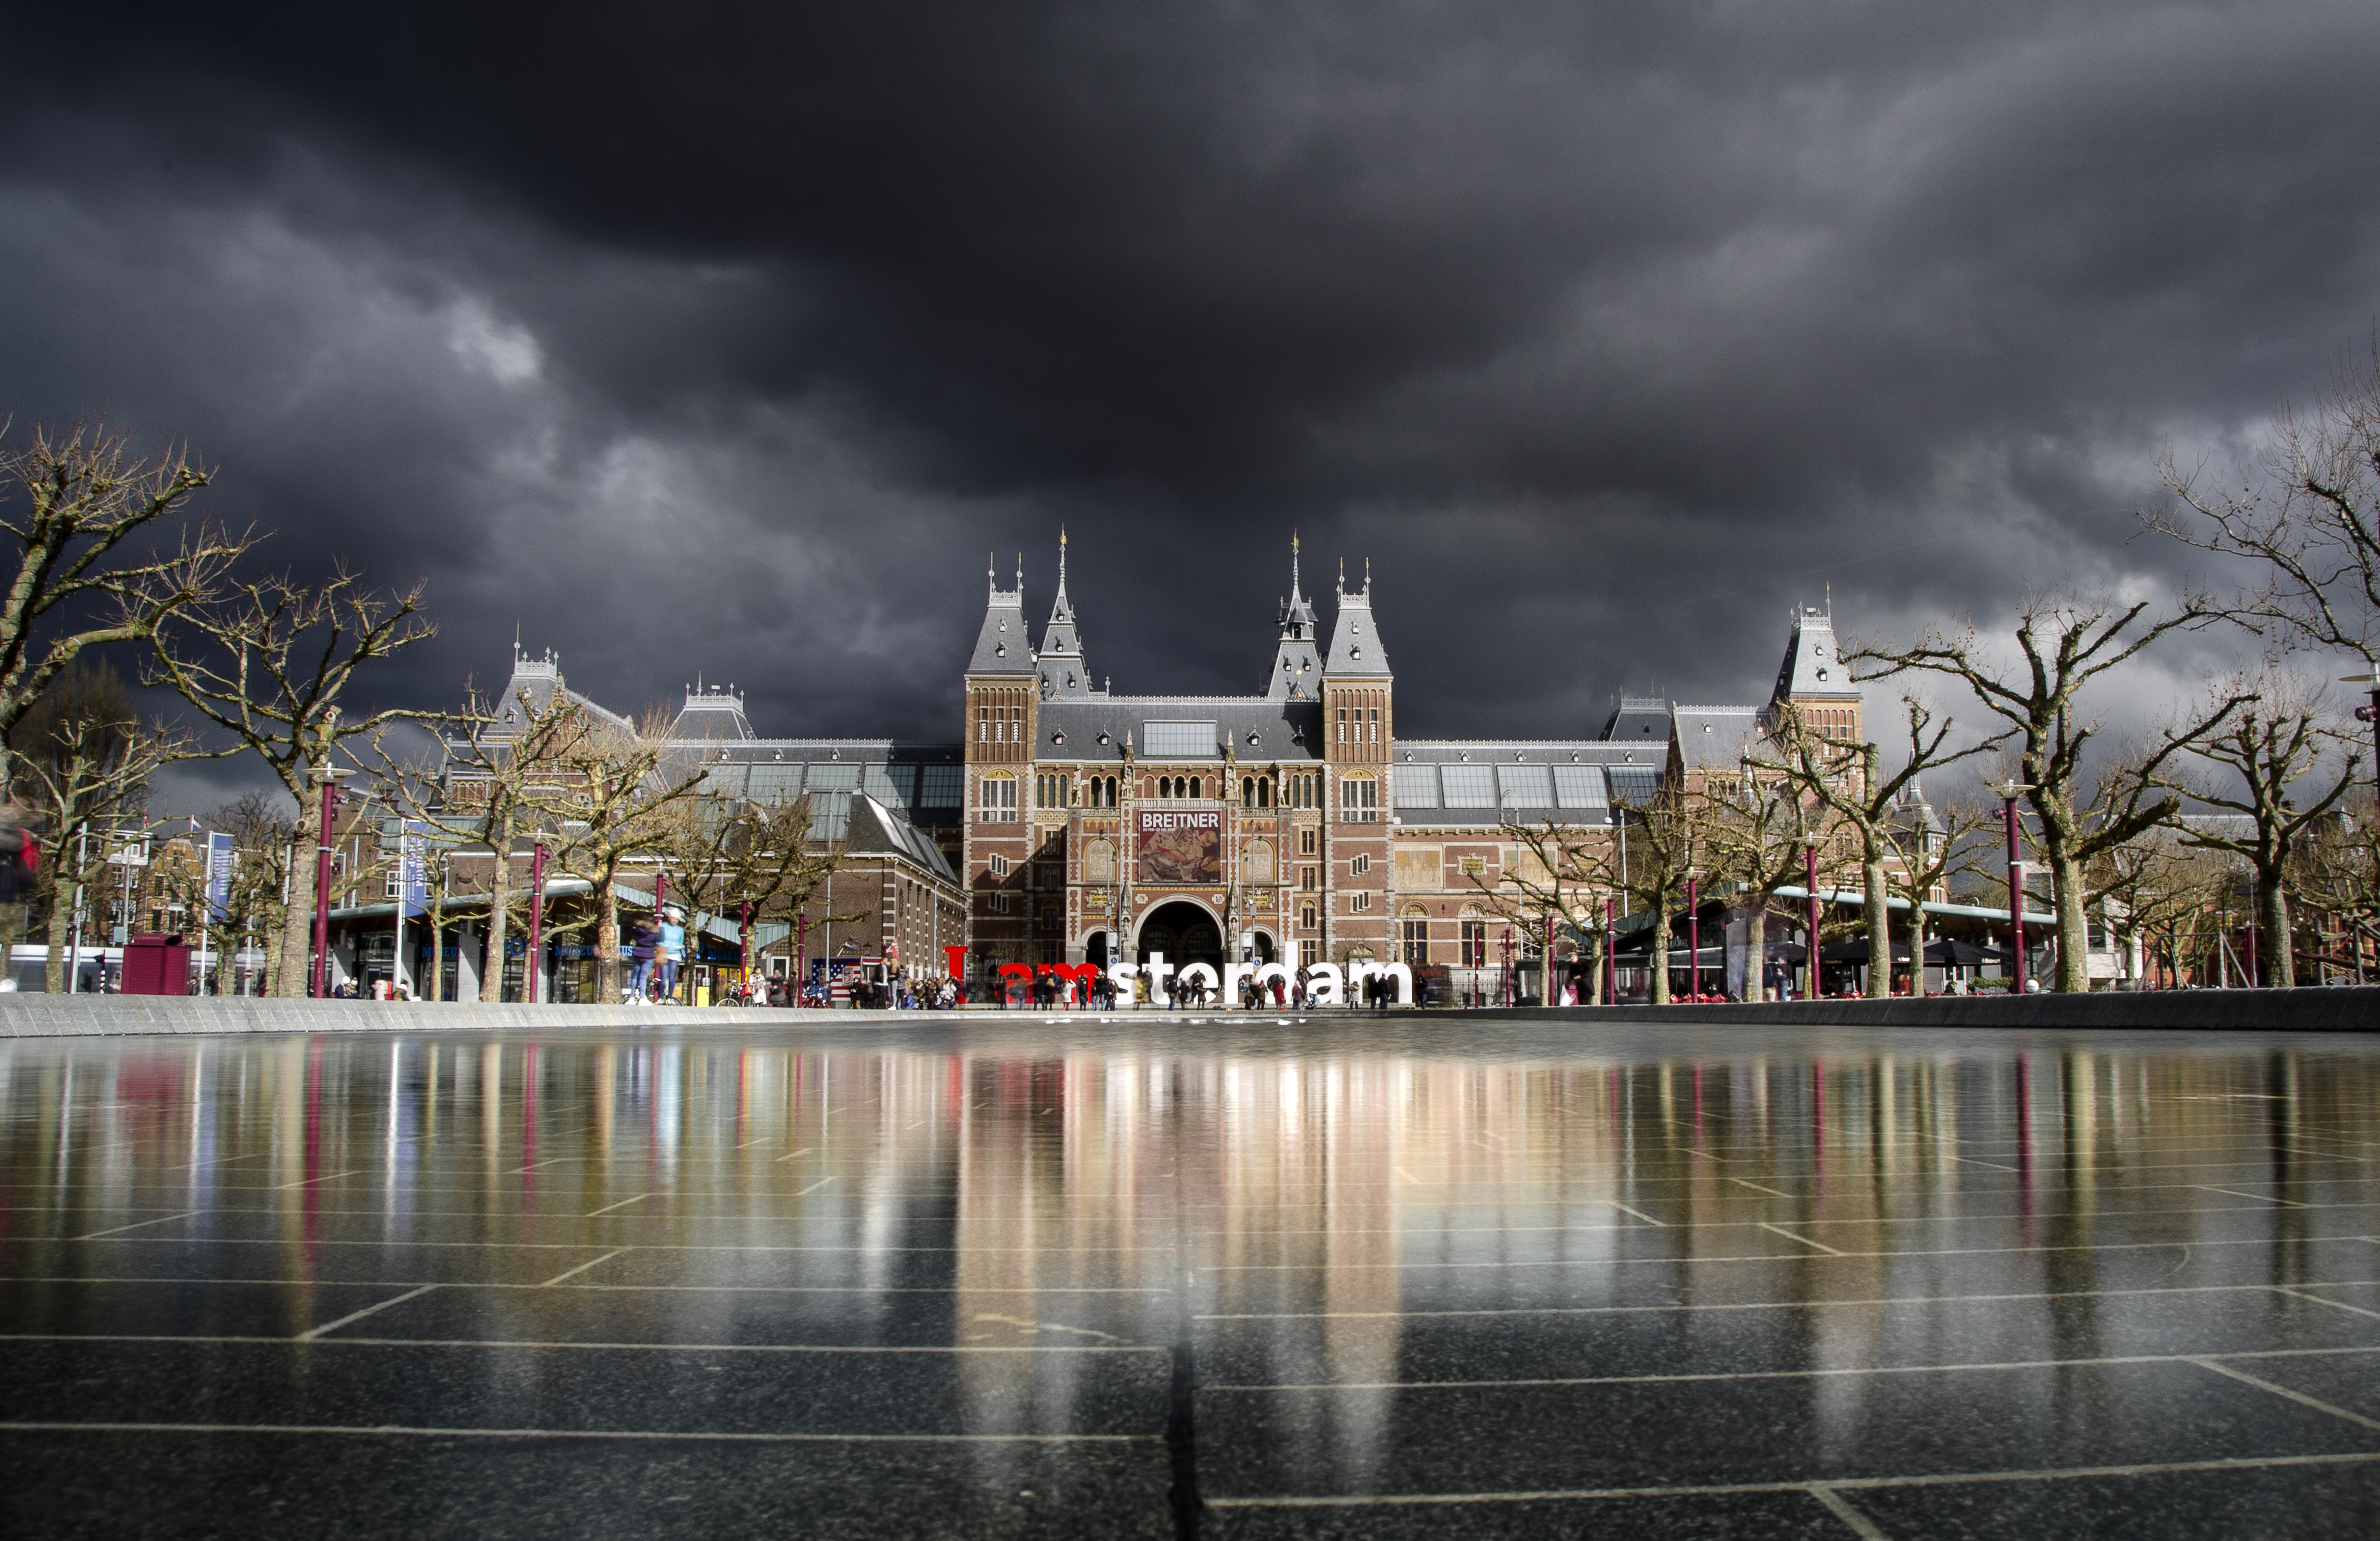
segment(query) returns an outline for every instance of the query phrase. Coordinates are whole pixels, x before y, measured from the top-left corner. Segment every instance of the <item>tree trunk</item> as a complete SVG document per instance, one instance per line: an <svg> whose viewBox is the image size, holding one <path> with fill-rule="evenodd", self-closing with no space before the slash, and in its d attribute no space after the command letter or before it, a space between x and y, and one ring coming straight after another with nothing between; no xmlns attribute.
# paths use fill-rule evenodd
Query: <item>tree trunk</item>
<svg viewBox="0 0 2380 1541"><path fill-rule="evenodd" d="M596 875L594 894L598 916L596 949L597 972L596 1001L606 1005L618 1002L620 991L618 939L619 935L617 897L614 875L607 869Z"/></svg>
<svg viewBox="0 0 2380 1541"><path fill-rule="evenodd" d="M284 916L272 992L276 999L301 999L308 996L310 986L311 926L315 908L316 877L322 837L320 831L320 786L310 795L299 793L290 857L290 899Z"/></svg>
<svg viewBox="0 0 2380 1541"><path fill-rule="evenodd" d="M2258 922L2262 932L2258 963L2265 988L2282 989L2294 988L2294 963L2288 893L2277 874L2270 877L2258 873Z"/></svg>
<svg viewBox="0 0 2380 1541"><path fill-rule="evenodd" d="M1766 927L1767 896L1764 895L1760 903L1751 908L1747 922L1745 1001L1757 1002L1766 1001Z"/></svg>
<svg viewBox="0 0 2380 1541"><path fill-rule="evenodd" d="M53 880L48 928L48 948L45 965L45 990L53 995L64 989L66 973L65 963L67 947L71 933L73 903L67 872L54 855L50 870Z"/></svg>
<svg viewBox="0 0 2380 1541"><path fill-rule="evenodd" d="M1912 960L1912 999L1923 999L1928 995L1925 967L1925 910L1922 895L1912 889L1911 928Z"/></svg>
<svg viewBox="0 0 2380 1541"><path fill-rule="evenodd" d="M489 905L480 999L483 1004L502 1004L508 923L510 848L512 843L513 819L507 815L487 832L493 859L489 888Z"/></svg>
<svg viewBox="0 0 2380 1541"><path fill-rule="evenodd" d="M1669 955L1672 936L1671 920L1666 900L1654 905L1653 933L1648 959L1651 967L1649 1001L1656 1005L1670 1003Z"/></svg>
<svg viewBox="0 0 2380 1541"><path fill-rule="evenodd" d="M2087 926L2083 902L2083 887L2079 864L2061 851L2048 852L2054 889L2053 898L2058 944L2055 989L2060 992L2087 993L2089 989L2087 967Z"/></svg>
<svg viewBox="0 0 2380 1541"><path fill-rule="evenodd" d="M1606 949L1599 943L1593 947L1589 965L1587 1002L1591 1004L1615 1004L1616 1001L1607 999L1607 986L1604 965L1606 954Z"/></svg>
<svg viewBox="0 0 2380 1541"><path fill-rule="evenodd" d="M434 1002L443 1001L444 977L443 945L443 886L432 883L428 890L428 914L431 936L431 960L428 999Z"/></svg>
<svg viewBox="0 0 2380 1541"><path fill-rule="evenodd" d="M1871 851L1864 856L1864 906L1869 942L1870 957L1864 994L1870 999L1884 999L1889 997L1893 966L1890 953L1888 892L1885 869L1880 854Z"/></svg>

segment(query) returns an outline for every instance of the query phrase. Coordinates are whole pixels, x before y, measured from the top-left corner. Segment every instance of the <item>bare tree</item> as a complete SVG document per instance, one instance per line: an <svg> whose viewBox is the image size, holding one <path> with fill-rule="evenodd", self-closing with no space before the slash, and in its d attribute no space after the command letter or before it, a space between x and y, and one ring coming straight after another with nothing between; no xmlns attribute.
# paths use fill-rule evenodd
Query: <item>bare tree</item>
<svg viewBox="0 0 2380 1541"><path fill-rule="evenodd" d="M2362 757L2349 749L2332 715L2320 705L2321 689L2269 668L2257 675L2240 675L2216 686L2204 723L2168 736L2174 746L2216 773L2180 774L2166 757L2142 772L2144 779L2245 822L2236 832L2212 821L2183 821L2180 837L2185 845L2232 854L2245 863L2253 883L2253 901L2260 938L2258 983L2283 989L2295 984L2293 939L2287 882L2299 840L2339 806L2355 782Z"/></svg>
<svg viewBox="0 0 2380 1541"><path fill-rule="evenodd" d="M1961 871L1979 869L1975 836L1998 823L1998 812L1973 796L1954 797L1938 807L1925 801L1912 778L1897 813L1886 826L1895 858L1885 867L1888 888L1897 890L1909 906L1912 958L1912 996L1926 995L1925 953L1927 902L1937 888L1947 889L1950 880Z"/></svg>
<svg viewBox="0 0 2380 1541"><path fill-rule="evenodd" d="M1711 878L1733 885L1748 916L1746 1000L1766 1000L1767 921L1779 891L1801 883L1805 875L1804 852L1813 843L1813 813L1824 823L1825 810L1799 794L1789 775L1757 772L1747 744L1737 777L1713 772L1705 776L1704 795L1709 814L1706 850ZM1815 980L1816 960L1810 961Z"/></svg>
<svg viewBox="0 0 2380 1541"><path fill-rule="evenodd" d="M252 789L213 812L211 827L232 835L236 863L227 896L225 927L239 935L262 940L270 947L258 993L281 975L285 960L285 892L293 856L293 823L281 798L261 789Z"/></svg>
<svg viewBox="0 0 2380 1541"><path fill-rule="evenodd" d="M2185 593L2174 612L2153 615L2151 604L2057 591L2030 594L2022 604L2012 638L2022 661L2013 669L1996 663L1973 625L1956 632L1930 628L1911 648L1894 649L1868 641L1840 654L1865 680L1914 672L1938 673L1961 682L2003 723L2035 819L2044 863L2051 873L2058 937L2058 989L2087 990L2084 868L2098 849L2128 840L2173 811L2158 803L2144 803L2122 817L2089 821L2082 802L2085 750L2099 731L2096 718L2075 723L2076 704L2087 688L2173 631L2208 625L2217 614L2204 596Z"/></svg>
<svg viewBox="0 0 2380 1541"><path fill-rule="evenodd" d="M462 710L433 719L443 747L443 761L434 767L407 762L376 742L374 755L382 785L407 820L418 820L455 856L473 857L484 846L489 863L486 963L480 984L482 1003L502 1002L504 962L516 899L512 885L513 850L524 836L551 835L559 849L565 819L574 817L579 770L572 762L587 740L607 727L577 698L558 688L541 701L524 689L511 701L492 701L468 686Z"/></svg>
<svg viewBox="0 0 2380 1541"><path fill-rule="evenodd" d="M602 722L558 747L555 758L567 784L558 857L564 869L589 880L592 900L589 920L596 939L598 1000L613 1002L620 991L618 884L625 869L667 849L677 831L673 816L679 803L701 792L698 776L670 775L663 770L674 713L656 707L634 729Z"/></svg>
<svg viewBox="0 0 2380 1541"><path fill-rule="evenodd" d="M1674 933L1672 911L1683 902L1687 880L1694 874L1696 858L1707 849L1709 814L1701 794L1668 783L1640 807L1617 798L1612 806L1615 823L1625 821L1624 841L1615 841L1594 854L1588 880L1604 886L1650 913L1650 999L1653 1004L1670 1003L1669 952Z"/></svg>
<svg viewBox="0 0 2380 1541"><path fill-rule="evenodd" d="M2354 970L2357 983L2365 983L2367 942L2380 941L2380 821L2375 821L2374 795L2367 789L2356 788L2336 814L2320 821L2298 843L2294 885L2305 903L2341 925L2352 956L2341 961Z"/></svg>
<svg viewBox="0 0 2380 1541"><path fill-rule="evenodd" d="M2228 613L2278 648L2313 647L2350 652L2380 670L2380 332L2375 332L2370 358L2336 364L2329 387L2308 407L2284 404L2273 438L2260 455L2260 477L2236 493L2215 484L2204 461L2185 470L2169 448L2160 460L2160 472L2176 503L2142 514L2146 525L2205 552L2252 562L2259 577Z"/></svg>
<svg viewBox="0 0 2380 1541"><path fill-rule="evenodd" d="M217 754L257 753L298 804L293 835L299 850L313 851L328 835L320 827L319 791L340 752L354 739L369 740L395 722L421 719L425 713L395 708L356 717L343 716L342 700L357 672L436 633L435 625L420 613L423 585L397 594L367 588L359 576L342 566L320 584L304 584L285 574L227 584L223 594L173 610L155 626L145 681L171 687L235 741ZM296 861L281 949L285 957L308 958L315 892L313 863ZM280 970L273 984L276 996L303 996L308 989L303 966Z"/></svg>
<svg viewBox="0 0 2380 1541"><path fill-rule="evenodd" d="M1495 886L1487 885L1481 875L1467 875L1469 882L1494 914L1536 937L1541 948L1543 1004L1554 1005L1552 983L1557 941L1566 928L1575 928L1591 934L1600 934L1604 920L1593 913L1593 902L1603 891L1598 833L1580 825L1560 823L1549 817L1537 825L1507 820L1502 834L1512 843ZM1599 994L1602 965L1599 952L1592 963L1592 978Z"/></svg>
<svg viewBox="0 0 2380 1541"><path fill-rule="evenodd" d="M1903 697L1909 742L1899 770L1886 776L1878 746L1832 737L1805 723L1791 705L1781 705L1775 737L1787 758L1755 762L1760 768L1787 775L1799 792L1831 812L1859 845L1869 953L1865 994L1873 999L1889 996L1891 978L1888 867L1902 855L1894 834L1903 794L1925 772L1990 750L2000 741L1995 738L1955 750L1948 746L1956 723L1946 717L1937 728L1931 710L1914 697ZM1922 976L1922 958L1912 959Z"/></svg>
<svg viewBox="0 0 2380 1541"><path fill-rule="evenodd" d="M89 648L150 638L163 623L212 596L225 569L253 544L253 535L197 528L183 530L172 546L134 552L128 545L174 514L211 480L212 473L191 463L184 448L142 457L114 430L76 426L56 433L38 427L24 448L0 452L0 476L13 491L0 525L14 540L15 569L0 599L0 783L7 783L14 730L59 674Z"/></svg>
<svg viewBox="0 0 2380 1541"><path fill-rule="evenodd" d="M120 674L105 661L79 661L50 675L48 688L18 721L10 737L19 783L52 831L52 857L42 868L41 886L49 901L48 946L45 989L54 993L64 988L67 949L78 916L78 895L104 871L112 840L125 824L140 827L151 780L160 766L188 750L188 737L160 722L143 725Z"/></svg>
<svg viewBox="0 0 2380 1541"><path fill-rule="evenodd" d="M767 803L711 792L676 801L662 814L667 831L660 858L674 879L674 897L685 904L697 925L706 914L722 918L740 915L748 903L754 920L789 918L804 910L847 858L844 841L814 837L810 799L807 795L787 803ZM864 909L824 917L829 924L859 921L874 912Z"/></svg>

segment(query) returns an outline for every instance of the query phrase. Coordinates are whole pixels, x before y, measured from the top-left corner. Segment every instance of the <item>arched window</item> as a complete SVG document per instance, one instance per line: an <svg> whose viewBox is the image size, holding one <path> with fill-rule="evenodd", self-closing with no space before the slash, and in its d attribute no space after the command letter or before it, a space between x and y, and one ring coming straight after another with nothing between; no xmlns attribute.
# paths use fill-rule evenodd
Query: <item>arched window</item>
<svg viewBox="0 0 2380 1541"><path fill-rule="evenodd" d="M1463 966L1472 967L1485 966L1488 960L1488 925L1486 914L1477 904L1466 904L1460 912L1459 920L1461 962Z"/></svg>
<svg viewBox="0 0 2380 1541"><path fill-rule="evenodd" d="M1194 777L1189 778L1187 796L1194 799L1201 797L1201 778Z"/></svg>
<svg viewBox="0 0 2380 1541"><path fill-rule="evenodd" d="M1401 928L1402 960L1410 965L1417 968L1428 964L1428 911L1422 904L1413 904L1405 906Z"/></svg>

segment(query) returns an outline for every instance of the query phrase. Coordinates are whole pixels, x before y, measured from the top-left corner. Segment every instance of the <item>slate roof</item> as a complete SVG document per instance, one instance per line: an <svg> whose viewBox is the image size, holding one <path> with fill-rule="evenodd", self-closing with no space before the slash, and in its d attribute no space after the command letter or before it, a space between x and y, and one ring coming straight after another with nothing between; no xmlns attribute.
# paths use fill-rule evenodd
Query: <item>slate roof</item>
<svg viewBox="0 0 2380 1541"><path fill-rule="evenodd" d="M1037 759L1120 763L1128 736L1137 758L1148 760L1221 759L1226 739L1243 761L1318 761L1324 756L1322 716L1319 701L1248 697L1100 697L1047 701L1038 710L1039 740L1033 747ZM1148 723L1214 723L1212 746L1200 752L1181 749L1153 750L1148 747Z"/></svg>
<svg viewBox="0 0 2380 1541"><path fill-rule="evenodd" d="M1688 771L1739 768L1747 753L1767 753L1762 742L1762 709L1746 706L1679 706L1674 709L1673 719L1682 763Z"/></svg>
<svg viewBox="0 0 2380 1541"><path fill-rule="evenodd" d="M1080 698L1093 694L1077 625L1066 588L1066 540L1062 529L1058 584L1050 615L1038 654L1039 680L1044 699Z"/></svg>
<svg viewBox="0 0 2380 1541"><path fill-rule="evenodd" d="M1779 701L1791 698L1811 698L1857 700L1861 693L1838 658L1830 613L1815 607L1803 606L1794 617L1794 625L1772 698Z"/></svg>
<svg viewBox="0 0 2380 1541"><path fill-rule="evenodd" d="M1392 674L1385 650L1373 622L1368 578L1363 591L1338 591L1338 607L1323 673L1330 679L1367 678L1389 678Z"/></svg>
<svg viewBox="0 0 2380 1541"><path fill-rule="evenodd" d="M673 723L671 737L674 741L748 741L755 737L744 710L743 697L729 690L698 688L687 691L682 710Z"/></svg>
<svg viewBox="0 0 2380 1541"><path fill-rule="evenodd" d="M1007 675L1032 677L1036 674L1036 658L1028 637L1023 609L1023 578L1020 560L1016 588L1000 591L994 577L990 586L987 611L966 673L969 676Z"/></svg>
<svg viewBox="0 0 2380 1541"><path fill-rule="evenodd" d="M1297 541L1293 538L1293 581L1289 597L1281 606L1279 643L1264 692L1275 699L1313 699L1318 698L1323 665L1318 647L1320 634L1314 610L1302 592Z"/></svg>
<svg viewBox="0 0 2380 1541"><path fill-rule="evenodd" d="M1604 727L1601 736L1607 741L1656 742L1664 737L1670 729L1671 705L1666 698L1622 698Z"/></svg>
<svg viewBox="0 0 2380 1541"><path fill-rule="evenodd" d="M945 880L956 884L956 875L939 847L892 807L862 793L851 798L845 839L848 854L858 856L894 855L907 858Z"/></svg>
<svg viewBox="0 0 2380 1541"><path fill-rule="evenodd" d="M629 720L567 686L559 669L558 656L551 650L536 659L516 651L505 686L490 704L497 720L486 732L486 736L499 740L511 737L521 726L519 716L525 699L532 711L544 712L558 691L590 715L615 727L634 731Z"/></svg>

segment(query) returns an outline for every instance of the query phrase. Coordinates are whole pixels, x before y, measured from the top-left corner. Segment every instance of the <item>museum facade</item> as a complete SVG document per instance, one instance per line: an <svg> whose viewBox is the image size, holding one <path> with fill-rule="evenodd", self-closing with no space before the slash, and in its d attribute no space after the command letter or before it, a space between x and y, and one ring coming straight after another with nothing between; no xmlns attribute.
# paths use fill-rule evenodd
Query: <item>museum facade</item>
<svg viewBox="0 0 2380 1541"><path fill-rule="evenodd" d="M1300 965L1395 961L1474 974L1499 969L1527 939L1513 937L1492 898L1512 864L1532 859L1512 826L1612 828L1615 807L1645 804L1663 783L1736 765L1784 700L1855 734L1861 698L1834 660L1830 615L1797 610L1770 699L1747 705L1694 705L1624 698L1597 734L1532 739L1415 739L1397 734L1394 681L1368 572L1360 589L1336 585L1328 632L1303 591L1296 552L1263 688L1244 697L1127 696L1093 686L1081 627L1066 588L1062 536L1057 589L1037 643L1027 624L1021 568L1011 589L989 576L986 613L965 676L964 800L958 869L968 894L972 964L1165 959L1177 965L1245 958Z"/></svg>

